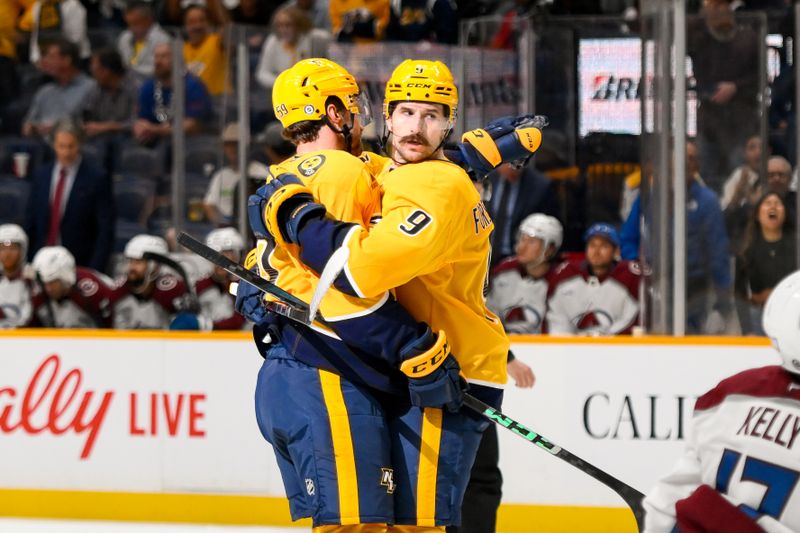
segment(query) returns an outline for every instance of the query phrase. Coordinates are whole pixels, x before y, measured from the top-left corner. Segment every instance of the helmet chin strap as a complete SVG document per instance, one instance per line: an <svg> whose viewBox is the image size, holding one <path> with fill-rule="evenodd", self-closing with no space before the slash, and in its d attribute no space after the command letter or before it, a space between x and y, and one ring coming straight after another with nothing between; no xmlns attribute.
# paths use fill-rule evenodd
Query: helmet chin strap
<svg viewBox="0 0 800 533"><path fill-rule="evenodd" d="M337 128L331 121L327 115L323 117L324 123L333 131L338 134L343 136L344 142L346 147L346 151L352 154L353 150L352 143L352 131L355 118L351 113L351 125L342 124L341 129Z"/></svg>

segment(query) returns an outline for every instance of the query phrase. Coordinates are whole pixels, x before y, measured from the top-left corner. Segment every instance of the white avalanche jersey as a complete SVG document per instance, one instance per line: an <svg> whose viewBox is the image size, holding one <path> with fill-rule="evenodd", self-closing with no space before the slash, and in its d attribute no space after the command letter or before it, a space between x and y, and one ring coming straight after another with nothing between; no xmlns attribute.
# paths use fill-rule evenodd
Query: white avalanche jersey
<svg viewBox="0 0 800 533"><path fill-rule="evenodd" d="M236 312L234 307L235 297L229 292L230 280L222 283L209 276L199 279L195 284L195 288L202 315L211 319L213 330L240 330L246 327L248 323L243 316Z"/></svg>
<svg viewBox="0 0 800 533"><path fill-rule="evenodd" d="M645 533L670 533L676 523L675 503L687 497L701 484L708 485L753 519L767 532L800 532L800 407L800 379L778 366L769 366L745 371L728 378L697 400L691 429L684 454L671 473L660 481L645 499L646 521Z"/></svg>
<svg viewBox="0 0 800 533"><path fill-rule="evenodd" d="M588 334L605 335L626 334L630 333L637 320L639 311L638 294L641 270L637 262L619 261L608 274L600 278L591 274L586 261L576 262L564 261L553 272L549 287L546 320L549 334Z"/></svg>
<svg viewBox="0 0 800 533"><path fill-rule="evenodd" d="M111 287L107 284L105 276L91 269L79 267L76 270L76 282L61 301L50 300L42 289L36 287L32 294L33 310L33 325L54 328L108 328L111 322L110 311L110 306L113 295Z"/></svg>
<svg viewBox="0 0 800 533"><path fill-rule="evenodd" d="M499 316L507 332L521 334L537 334L542 333L547 309L547 296L550 274L554 271L553 267L543 278L536 279L530 276L516 258L510 258L503 261L495 267L487 300L487 307Z"/></svg>
<svg viewBox="0 0 800 533"><path fill-rule="evenodd" d="M32 314L32 301L30 281L21 275L14 277L0 277L0 329L5 328L14 328L26 326L30 322Z"/></svg>
<svg viewBox="0 0 800 533"><path fill-rule="evenodd" d="M167 274L160 274L156 280L153 292L146 298L133 292L127 281L123 280L115 290L115 297L113 307L113 328L118 329L164 329L168 327L177 312L186 307L187 293L185 284L174 276Z"/></svg>

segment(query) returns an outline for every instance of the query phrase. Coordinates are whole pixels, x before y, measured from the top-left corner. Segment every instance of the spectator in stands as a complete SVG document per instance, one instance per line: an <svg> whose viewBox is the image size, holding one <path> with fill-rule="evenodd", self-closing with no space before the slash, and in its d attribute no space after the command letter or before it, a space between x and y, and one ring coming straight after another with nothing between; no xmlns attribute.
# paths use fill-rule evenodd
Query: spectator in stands
<svg viewBox="0 0 800 533"><path fill-rule="evenodd" d="M195 291L197 295L202 315L211 321L213 330L242 330L246 323L245 318L234 310L235 296L230 293L230 286L235 279L227 271L215 265L211 274L198 280L195 285ZM238 263L242 261L245 247L244 239L238 231L231 227L213 230L206 238L206 245L234 261Z"/></svg>
<svg viewBox="0 0 800 533"><path fill-rule="evenodd" d="M520 225L515 249L516 255L503 261L493 269L486 306L500 317L507 333L536 334L545 331L544 324L547 308L547 297L549 281L553 274L554 262L563 239L563 229L559 221L553 216L536 213L525 218Z"/></svg>
<svg viewBox="0 0 800 533"><path fill-rule="evenodd" d="M162 271L162 267L156 260L144 258L147 252L166 257L169 249L165 240L157 236L141 234L132 238L125 246L124 255L128 262L126 277L118 282L113 299L113 325L115 329L166 329L181 311L191 308L191 298L184 281Z"/></svg>
<svg viewBox="0 0 800 533"><path fill-rule="evenodd" d="M36 93L30 108L23 122L22 134L29 137L37 136L44 137L48 135L54 123L64 117L77 116L80 112L87 95L92 89L94 85L91 79L82 73L79 68L80 59L77 47L72 43L64 39L58 39L45 47L45 58L49 71L54 80L41 87Z"/></svg>
<svg viewBox="0 0 800 533"><path fill-rule="evenodd" d="M450 44L456 44L458 40L458 27L459 21L455 3L451 0L400 0L391 3L390 19L386 31L386 41L405 41L410 42L429 41Z"/></svg>
<svg viewBox="0 0 800 533"><path fill-rule="evenodd" d="M152 146L158 141L172 135L173 110L171 106L173 68L170 44L160 44L154 48L154 77L146 81L140 89L138 117L133 126L134 137L143 144ZM200 133L212 114L212 104L204 83L188 72L184 77L186 98L185 105L184 132L188 135Z"/></svg>
<svg viewBox="0 0 800 533"><path fill-rule="evenodd" d="M31 289L30 279L26 277L26 259L28 243L28 239L23 229L15 224L2 224L0 228L0 329L21 327L27 325L30 321L32 316Z"/></svg>
<svg viewBox="0 0 800 533"><path fill-rule="evenodd" d="M787 213L787 217L793 224L796 219L796 191L791 190L792 172L791 165L788 160L781 156L773 156L768 160L767 169L767 173L766 192L774 192L780 195L786 208Z"/></svg>
<svg viewBox="0 0 800 533"><path fill-rule="evenodd" d="M749 28L737 26L731 6L731 0L704 0L703 19L689 23L687 38L687 53L692 59L699 105L698 112L698 142L700 149L700 169L707 186L716 192L721 191L723 180L742 159L741 149L758 124L758 81L759 47L757 34Z"/></svg>
<svg viewBox="0 0 800 533"><path fill-rule="evenodd" d="M267 125L263 132L256 137L256 142L263 147L264 158L260 159L267 165L276 164L285 160L295 153L295 146L283 137L282 133L283 128L279 121L273 121Z"/></svg>
<svg viewBox="0 0 800 533"><path fill-rule="evenodd" d="M390 0L330 0L330 9L331 29L337 42L352 42L356 43L373 42L383 40L385 31L390 18Z"/></svg>
<svg viewBox="0 0 800 533"><path fill-rule="evenodd" d="M752 135L746 140L744 148L744 163L735 169L730 175L724 184L720 201L722 210L726 210L731 206L735 207L747 203L748 197L758 190L762 151L762 144L760 135Z"/></svg>
<svg viewBox="0 0 800 533"><path fill-rule="evenodd" d="M742 252L737 257L735 286L737 294L746 297L749 302L748 314L739 313L742 334L764 335L761 316L766 301L776 284L786 276L796 270L796 241L794 229L787 215L787 211L780 195L774 192L768 192L757 202L748 227Z"/></svg>
<svg viewBox="0 0 800 533"><path fill-rule="evenodd" d="M558 211L558 203L550 180L535 168L531 161L520 168L515 164L502 164L488 176L492 185L492 195L488 207L495 225L492 237L492 265L495 265L505 258L513 255L514 240L521 221L530 214L542 213L557 217Z"/></svg>
<svg viewBox="0 0 800 533"><path fill-rule="evenodd" d="M326 56L331 34L323 30L313 29L311 21L305 13L298 8L289 6L282 6L275 12L272 22L273 31L264 43L255 75L258 82L271 93L272 87L277 76L300 60L309 58Z"/></svg>
<svg viewBox="0 0 800 533"><path fill-rule="evenodd" d="M538 3L534 0L512 0L500 3L494 13L496 15L502 15L502 21L499 28L490 41L489 46L492 48L513 50L517 48L517 42L520 36L520 32L524 26L523 20L529 18L535 11Z"/></svg>
<svg viewBox="0 0 800 533"><path fill-rule="evenodd" d="M154 72L154 50L157 45L170 42L170 37L158 23L155 18L151 4L143 1L130 3L125 9L125 20L127 28L119 37L117 45L119 51L126 66L132 70L141 80L153 76Z"/></svg>
<svg viewBox="0 0 800 533"><path fill-rule="evenodd" d="M608 224L600 223L591 226L585 234L586 248L586 259L579 261L566 261L557 266L550 280L548 295L546 320L549 333L554 334L607 335L630 334L639 317L639 284L642 271L638 263L618 259L620 241L616 230Z"/></svg>
<svg viewBox="0 0 800 533"><path fill-rule="evenodd" d="M29 258L44 246L62 245L70 251L77 264L103 272L107 268L114 238L114 212L111 182L108 174L80 155L82 133L77 123L69 119L61 119L53 128L52 143L56 158L54 163L41 167L34 172L27 212L26 232L30 240Z"/></svg>
<svg viewBox="0 0 800 533"><path fill-rule="evenodd" d="M21 29L31 32L30 47L30 62L37 65L42 59L47 44L62 39L74 44L77 48L77 57L83 59L89 58L91 51L87 30L86 10L79 0L36 0L33 4L30 11L30 18L24 17L20 24ZM76 61L77 66L80 61Z"/></svg>
<svg viewBox="0 0 800 533"><path fill-rule="evenodd" d="M264 26L268 25L278 4L271 2L266 2L259 0L239 0L235 7L229 7L229 15L232 22L236 24L240 24L258 26Z"/></svg>
<svg viewBox="0 0 800 533"><path fill-rule="evenodd" d="M754 206L762 194L762 186L760 180L761 168L762 144L759 134L749 137L745 146L745 163L737 168L724 184L721 202L727 231L733 253L736 253L741 243Z"/></svg>
<svg viewBox="0 0 800 533"><path fill-rule="evenodd" d="M697 145L689 140L686 147L687 209L686 219L687 233L687 333L705 333L717 334L722 332L728 319L731 318L732 306L731 294L732 284L728 237L718 198L712 190L704 184L700 174L700 170Z"/></svg>
<svg viewBox="0 0 800 533"><path fill-rule="evenodd" d="M33 325L54 328L109 328L111 323L111 308L112 290L104 276L93 270L76 266L74 256L63 246L46 246L37 252L32 262L36 277L33 294Z"/></svg>
<svg viewBox="0 0 800 533"><path fill-rule="evenodd" d="M184 59L188 70L203 81L209 93L213 96L217 96L228 90L228 62L226 52L226 44L221 31L215 31L215 27L221 30L229 21L228 11L223 7L222 0L206 0L203 4L191 3L183 11L183 27L186 38L183 51ZM167 0L167 10L173 12L180 9L180 0Z"/></svg>
<svg viewBox="0 0 800 533"><path fill-rule="evenodd" d="M83 129L88 143L94 145L100 154L100 163L110 168L123 137L130 134L135 114L138 95L134 85L126 75L126 71L119 53L114 48L103 48L93 53L91 61L91 72L96 84L83 104Z"/></svg>
<svg viewBox="0 0 800 533"><path fill-rule="evenodd" d="M2 0L0 4L0 109L4 108L7 104L16 98L19 92L16 64L17 56L16 42L17 38L17 23L24 8L23 0Z"/></svg>
<svg viewBox="0 0 800 533"><path fill-rule="evenodd" d="M331 31L330 12L330 8L328 0L288 0L284 5L298 8L305 12L308 17L312 22L312 27L330 32Z"/></svg>
<svg viewBox="0 0 800 533"><path fill-rule="evenodd" d="M236 191L241 179L239 168L238 150L239 146L239 123L232 123L227 125L222 134L223 148L223 154L226 164L212 175L204 200L203 207L207 220L216 225L233 223L234 208L237 201ZM252 162L248 165L247 174L257 176L263 180L267 174L267 168L260 163Z"/></svg>

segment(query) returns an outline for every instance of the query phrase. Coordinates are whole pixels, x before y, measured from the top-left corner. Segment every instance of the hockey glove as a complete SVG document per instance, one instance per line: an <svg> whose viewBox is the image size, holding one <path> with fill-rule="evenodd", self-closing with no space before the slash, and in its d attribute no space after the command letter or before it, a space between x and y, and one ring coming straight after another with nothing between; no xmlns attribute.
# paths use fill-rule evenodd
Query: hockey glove
<svg viewBox="0 0 800 533"><path fill-rule="evenodd" d="M700 485L690 496L682 500L677 501L675 505L677 526L679 531L689 533L728 533L732 532L743 533L762 533L766 531L750 517L738 507L731 503L708 485Z"/></svg>
<svg viewBox="0 0 800 533"><path fill-rule="evenodd" d="M213 324L210 319L201 315L192 313L187 311L180 311L173 318L168 327L169 330L188 330L209 331L213 329Z"/></svg>
<svg viewBox="0 0 800 533"><path fill-rule="evenodd" d="M272 235L276 242L281 244L290 243L297 243L297 235L304 222L310 218L325 216L325 207L315 202L310 189L298 178L290 173L284 173L270 180L248 198L248 215L251 227L256 237L262 240L268 234Z"/></svg>
<svg viewBox="0 0 800 533"><path fill-rule="evenodd" d="M403 360L400 369L408 378L411 404L418 407L445 407L452 412L457 412L462 405L464 393L467 389L467 384L460 375L460 367L454 356L450 352L444 331L440 331L437 338L429 328L427 328L423 335L402 349L399 354Z"/></svg>
<svg viewBox="0 0 800 533"><path fill-rule="evenodd" d="M264 301L264 293L249 283L242 281L238 283L236 291L236 297L234 306L236 311L243 316L249 321L258 324L264 320L269 312L266 307Z"/></svg>
<svg viewBox="0 0 800 533"><path fill-rule="evenodd" d="M468 166L475 179L482 179L493 169L503 163L509 163L526 159L538 150L541 144L542 136L541 128L547 125L547 118L539 115L523 115L518 117L508 116L491 121L485 128L480 128L466 132L462 137L462 142L457 146L461 161Z"/></svg>

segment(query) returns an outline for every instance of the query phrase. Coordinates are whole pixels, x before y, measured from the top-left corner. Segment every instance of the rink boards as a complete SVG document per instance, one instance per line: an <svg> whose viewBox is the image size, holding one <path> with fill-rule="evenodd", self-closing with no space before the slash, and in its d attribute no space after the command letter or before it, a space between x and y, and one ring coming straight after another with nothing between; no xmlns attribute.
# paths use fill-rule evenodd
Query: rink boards
<svg viewBox="0 0 800 533"><path fill-rule="evenodd" d="M256 425L252 403L256 375L262 360L253 348L249 334L74 332L32 330L0 333L0 515L283 525L290 523L276 464ZM723 378L742 369L779 363L766 339L674 338L587 339L577 338L516 337L512 339L515 355L533 367L538 379L535 388L524 390L508 385L503 411L532 429L644 492L667 471L681 452L695 398ZM499 531L636 531L631 518L619 497L596 481L507 431L500 430L501 468L505 479Z"/></svg>

